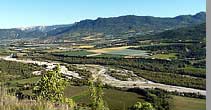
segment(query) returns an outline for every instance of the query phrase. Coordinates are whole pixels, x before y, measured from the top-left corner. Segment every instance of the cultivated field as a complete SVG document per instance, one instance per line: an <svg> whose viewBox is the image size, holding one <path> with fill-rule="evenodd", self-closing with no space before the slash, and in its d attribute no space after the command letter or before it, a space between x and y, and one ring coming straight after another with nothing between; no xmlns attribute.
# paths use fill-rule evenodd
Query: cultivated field
<svg viewBox="0 0 211 110"><path fill-rule="evenodd" d="M93 50L86 50L89 52L93 52L99 54L103 54L101 53L106 54L113 55L111 54L115 55L130 56L147 56L147 52L146 51L138 50L127 49L131 47L137 47L135 46L121 46L123 47L119 47L105 48Z"/></svg>
<svg viewBox="0 0 211 110"><path fill-rule="evenodd" d="M96 53L108 53L113 51L122 50L132 47L137 47L135 46L123 46L121 47L117 47L105 48L92 50L88 50L88 51Z"/></svg>
<svg viewBox="0 0 211 110"><path fill-rule="evenodd" d="M172 59L173 58L174 59L178 57L176 55L178 54L174 53L169 53L167 54L156 54L152 56L150 56L151 58L162 59Z"/></svg>
<svg viewBox="0 0 211 110"><path fill-rule="evenodd" d="M143 96L139 95L135 93L130 92L126 92L112 89L104 89L104 97L103 97L105 101L106 101L108 105L111 110L122 110L126 109L131 106L138 101L143 101ZM88 94L88 88L85 86L81 87L75 86L71 86L73 87L68 87L65 92L65 94L67 97L71 97L77 102L83 104L83 103L87 104L91 103L90 102Z"/></svg>
<svg viewBox="0 0 211 110"><path fill-rule="evenodd" d="M192 98L177 96L173 96L173 102L172 100L173 107L172 105L172 110L206 110L206 100L204 99L200 99Z"/></svg>

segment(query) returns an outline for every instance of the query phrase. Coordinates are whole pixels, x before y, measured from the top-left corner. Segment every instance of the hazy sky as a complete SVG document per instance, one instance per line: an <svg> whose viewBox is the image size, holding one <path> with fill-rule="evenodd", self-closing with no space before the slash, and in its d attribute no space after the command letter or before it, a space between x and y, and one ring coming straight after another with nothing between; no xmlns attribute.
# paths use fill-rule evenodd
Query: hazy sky
<svg viewBox="0 0 211 110"><path fill-rule="evenodd" d="M64 24L68 24L76 22L85 19L95 19L98 17L111 17L125 15L153 16L162 17L173 17L179 15L190 14L194 14L201 11L206 11L206 0L0 0L0 28L8 28L19 27L30 26L43 25Z"/></svg>

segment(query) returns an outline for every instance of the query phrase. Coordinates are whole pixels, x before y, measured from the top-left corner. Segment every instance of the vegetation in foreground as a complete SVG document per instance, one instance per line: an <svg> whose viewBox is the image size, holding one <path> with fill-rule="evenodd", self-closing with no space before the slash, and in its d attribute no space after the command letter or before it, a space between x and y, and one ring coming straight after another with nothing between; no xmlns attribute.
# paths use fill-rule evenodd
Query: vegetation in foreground
<svg viewBox="0 0 211 110"><path fill-rule="evenodd" d="M45 73L43 75L36 85L35 86L33 90L34 96L33 100L25 99L18 100L15 96L12 96L6 93L5 94L5 90L1 90L1 103L0 107L4 110L16 110L20 109L35 110L33 109L40 110L46 110L50 109L55 110L53 109L66 110L77 110L82 109L87 110L91 109L92 110L109 110L108 106L106 104L103 99L103 91L102 87L104 86L102 84L98 79L97 82L92 82L94 81L90 80L89 85L89 90L91 103L90 105L85 107L81 107L80 105L76 105L74 101L70 98L68 98L64 97L64 90L68 82L62 75L60 72L60 69L58 65L54 70L48 71ZM136 102L138 103L136 104L129 109L132 110L154 110L153 106L149 103L145 102L144 103L140 102ZM12 97L15 102L16 102L17 106L12 106L13 104L12 103L14 102L8 102L9 99L11 101ZM43 101L48 101L44 104ZM1 87L1 89L5 89L3 88ZM21 94L16 94L19 95Z"/></svg>

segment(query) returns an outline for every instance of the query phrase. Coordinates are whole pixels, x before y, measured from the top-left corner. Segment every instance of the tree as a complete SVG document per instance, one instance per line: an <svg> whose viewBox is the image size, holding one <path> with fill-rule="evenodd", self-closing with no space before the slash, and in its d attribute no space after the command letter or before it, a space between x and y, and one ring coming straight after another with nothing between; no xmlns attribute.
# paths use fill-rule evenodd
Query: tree
<svg viewBox="0 0 211 110"><path fill-rule="evenodd" d="M109 110L109 109L105 104L104 100L103 99L103 91L102 86L103 86L101 81L100 81L98 77L97 82L94 82L93 79L90 79L89 81L89 85L90 97L92 105L91 104L92 110Z"/></svg>
<svg viewBox="0 0 211 110"><path fill-rule="evenodd" d="M129 109L131 110L155 110L151 104L151 103L146 102L142 103L140 102L138 102Z"/></svg>
<svg viewBox="0 0 211 110"><path fill-rule="evenodd" d="M70 107L74 106L74 103L72 99L64 98L64 90L67 84L67 80L64 78L63 78L61 73L60 72L60 67L58 64L54 69L46 72L38 82L34 88L33 92L34 92L37 97L38 100L42 99L51 101L57 103L67 103Z"/></svg>

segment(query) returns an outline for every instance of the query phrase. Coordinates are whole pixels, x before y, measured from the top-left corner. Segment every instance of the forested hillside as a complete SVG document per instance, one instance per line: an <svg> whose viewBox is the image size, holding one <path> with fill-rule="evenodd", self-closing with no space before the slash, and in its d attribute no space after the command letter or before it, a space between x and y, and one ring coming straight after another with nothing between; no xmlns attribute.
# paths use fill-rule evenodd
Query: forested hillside
<svg viewBox="0 0 211 110"><path fill-rule="evenodd" d="M195 41L200 42L205 41L206 37L206 24L204 23L203 23L196 25L192 26L179 28L170 30L166 30L166 31L151 35L135 36L128 38L129 39L129 43L133 44L138 41L141 40L164 40L170 42L176 42L180 41L182 42L187 41L185 42L190 41Z"/></svg>
<svg viewBox="0 0 211 110"><path fill-rule="evenodd" d="M94 32L107 34L112 35L117 35L127 33L136 33L140 35L144 35L145 34L161 32L165 30L170 30L176 28L190 26L203 23L205 22L206 14L205 12L201 12L194 15L183 15L171 18L167 17L163 18L159 17L147 16L141 16L129 15L117 17L105 18L99 18L95 20L83 20L79 22L77 22L72 25L64 25L48 26L44 26L29 28L4 29L0 29L0 37L1 39L28 38L43 38L55 36L61 38L65 36L71 37L70 34L75 32L80 33L90 33Z"/></svg>

